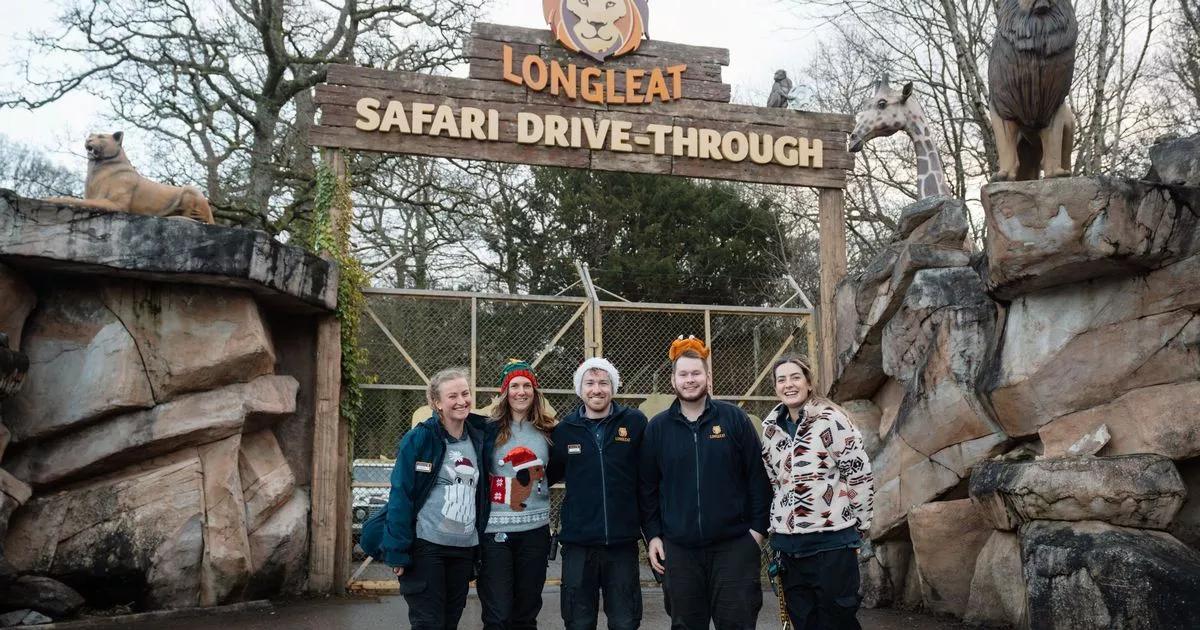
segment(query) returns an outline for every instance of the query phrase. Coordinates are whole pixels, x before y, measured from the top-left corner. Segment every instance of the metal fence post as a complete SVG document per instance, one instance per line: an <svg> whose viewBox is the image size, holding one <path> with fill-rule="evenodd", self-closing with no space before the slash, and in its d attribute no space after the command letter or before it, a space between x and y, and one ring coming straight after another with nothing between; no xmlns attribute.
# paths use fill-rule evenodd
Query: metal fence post
<svg viewBox="0 0 1200 630"><path fill-rule="evenodd" d="M471 392L472 400L476 402L478 408L477 384L479 380L478 371L478 347L477 343L478 333L478 298L473 296L470 301L470 363L469 367L471 375Z"/></svg>

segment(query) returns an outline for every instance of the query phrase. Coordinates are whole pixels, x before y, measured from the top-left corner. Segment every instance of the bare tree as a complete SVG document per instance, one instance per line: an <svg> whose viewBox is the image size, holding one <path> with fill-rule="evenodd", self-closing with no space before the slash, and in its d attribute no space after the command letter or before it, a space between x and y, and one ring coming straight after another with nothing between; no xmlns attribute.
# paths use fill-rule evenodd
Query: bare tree
<svg viewBox="0 0 1200 630"><path fill-rule="evenodd" d="M22 86L9 85L0 98L0 106L37 108L76 90L86 89L106 98L118 119L153 135L157 151L149 171L176 183L195 183L205 188L219 219L282 233L309 208L315 164L305 136L316 118L310 90L324 80L329 63L351 63L418 71L442 70L461 56L459 42L484 0L222 0L197 4L187 0L73 0L60 17L58 31L33 35L25 51Z"/></svg>
<svg viewBox="0 0 1200 630"><path fill-rule="evenodd" d="M81 179L78 173L53 163L42 153L30 147L13 141L0 134L0 188L9 188L26 197L69 196L76 196L82 191Z"/></svg>
<svg viewBox="0 0 1200 630"><path fill-rule="evenodd" d="M987 62L995 26L995 5L989 0L785 0L805 16L824 18L833 34L796 78L803 94L801 108L852 113L862 104L873 80L886 71L894 81L913 81L944 163L948 183L954 193L968 201L974 238L982 238L981 210L976 194L997 167L995 141L988 114ZM1077 116L1074 171L1078 175L1111 174L1137 176L1145 170L1145 149L1156 135L1180 125L1184 115L1196 112L1200 97L1190 92L1193 102L1179 103L1186 89L1200 82L1200 59L1195 28L1196 0L1080 0L1075 3L1081 31L1071 101ZM868 258L887 237L897 210L913 199L913 153L906 139L874 140L861 155L847 187L847 225L851 268ZM1152 80L1151 63L1163 49L1175 51L1168 57L1170 80ZM1182 3L1171 37L1163 37L1163 2ZM809 216L815 216L815 205L810 200L790 206Z"/></svg>
<svg viewBox="0 0 1200 630"><path fill-rule="evenodd" d="M1077 7L1080 34L1076 60L1076 74L1070 100L1077 119L1073 172L1082 175L1104 174L1134 176L1145 172L1145 148L1149 140L1171 126L1160 96L1150 83L1148 69L1163 21L1161 17L1160 0L1095 0Z"/></svg>
<svg viewBox="0 0 1200 630"><path fill-rule="evenodd" d="M1157 55L1154 86L1173 124L1182 131L1200 131L1200 0L1175 0L1174 4L1169 6L1166 43Z"/></svg>
<svg viewBox="0 0 1200 630"><path fill-rule="evenodd" d="M487 205L482 201L490 184L472 173L479 165L413 156L374 156L362 154L352 162L356 214L352 234L356 253L367 268L379 270L373 282L378 285L407 288L479 286L492 269L481 263L477 232L489 219Z"/></svg>

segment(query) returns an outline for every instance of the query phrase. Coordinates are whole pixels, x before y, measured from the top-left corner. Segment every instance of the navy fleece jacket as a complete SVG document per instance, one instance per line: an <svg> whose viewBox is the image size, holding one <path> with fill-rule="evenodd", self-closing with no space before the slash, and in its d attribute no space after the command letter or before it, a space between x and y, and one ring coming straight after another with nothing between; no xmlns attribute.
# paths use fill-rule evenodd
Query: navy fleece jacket
<svg viewBox="0 0 1200 630"><path fill-rule="evenodd" d="M642 442L639 470L639 497L643 531L647 539L661 537L684 547L703 547L746 535L750 529L766 535L772 491L761 458L761 444L757 431L745 412L735 405L709 398L699 419L693 424L681 413L679 400L650 421Z"/></svg>

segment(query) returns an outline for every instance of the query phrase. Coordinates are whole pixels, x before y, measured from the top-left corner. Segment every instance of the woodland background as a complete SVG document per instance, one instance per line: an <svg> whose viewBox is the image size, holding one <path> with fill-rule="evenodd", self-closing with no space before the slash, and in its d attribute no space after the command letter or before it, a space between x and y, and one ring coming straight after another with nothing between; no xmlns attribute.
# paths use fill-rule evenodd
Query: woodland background
<svg viewBox="0 0 1200 630"><path fill-rule="evenodd" d="M311 92L333 62L442 74L461 63L461 43L487 5L486 0L73 0L65 3L54 30L5 43L22 60L0 87L0 107L36 108L82 90L101 95L112 106L111 119L146 136L151 154L134 159L142 174L174 183L196 185L207 192L219 222L264 230L286 241L310 230L318 157L305 139L317 116ZM575 282L574 259L589 263L596 283L631 300L759 305L778 303L793 293L783 274L791 274L810 297L818 294L816 192L801 189L360 153L351 158L355 204L353 241L358 257L369 270L398 255L372 279L377 286L555 293ZM874 80L887 71L893 84L912 81L934 130L952 189L972 204L974 237L983 235L977 193L996 163L995 141L987 120L987 57L995 22L994 2L979 0L781 0L799 20L825 20L831 34L793 77L799 109L853 113L865 103ZM1079 175L1143 176L1147 169L1146 149L1158 136L1200 132L1200 0L1081 0L1075 4L1081 32L1071 102L1078 118L1073 169ZM907 137L902 135L868 144L850 178L846 208L851 272L859 268L890 238L899 209L916 198L912 149ZM82 194L82 178L32 149L0 137L0 184L28 196ZM766 93L734 99L764 104Z"/></svg>

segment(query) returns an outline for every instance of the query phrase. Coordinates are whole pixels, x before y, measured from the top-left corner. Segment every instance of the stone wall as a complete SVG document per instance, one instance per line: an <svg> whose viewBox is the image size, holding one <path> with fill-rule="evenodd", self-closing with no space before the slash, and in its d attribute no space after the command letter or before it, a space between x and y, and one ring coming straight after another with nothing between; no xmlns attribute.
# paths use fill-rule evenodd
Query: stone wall
<svg viewBox="0 0 1200 630"><path fill-rule="evenodd" d="M1200 178L1192 138L1165 143L1151 152L1156 167L1145 180L1082 178L990 184L982 192L987 225L984 253L974 254L959 246L966 228L963 204L951 199L927 199L906 208L896 240L863 271L838 286L838 376L830 393L853 413L872 450L876 486L875 515L870 544L860 556L865 605L919 607L982 624L1027 628L1191 628L1196 617L1188 604L1200 601L1200 403Z"/></svg>
<svg viewBox="0 0 1200 630"><path fill-rule="evenodd" d="M219 605L250 598L298 593L305 587L309 548L315 320L335 306L336 267L252 231L195 224L190 221L78 210L25 199L0 190L0 331L28 362L23 380L0 404L0 543L0 612L28 608L55 618L132 604L135 610Z"/></svg>

